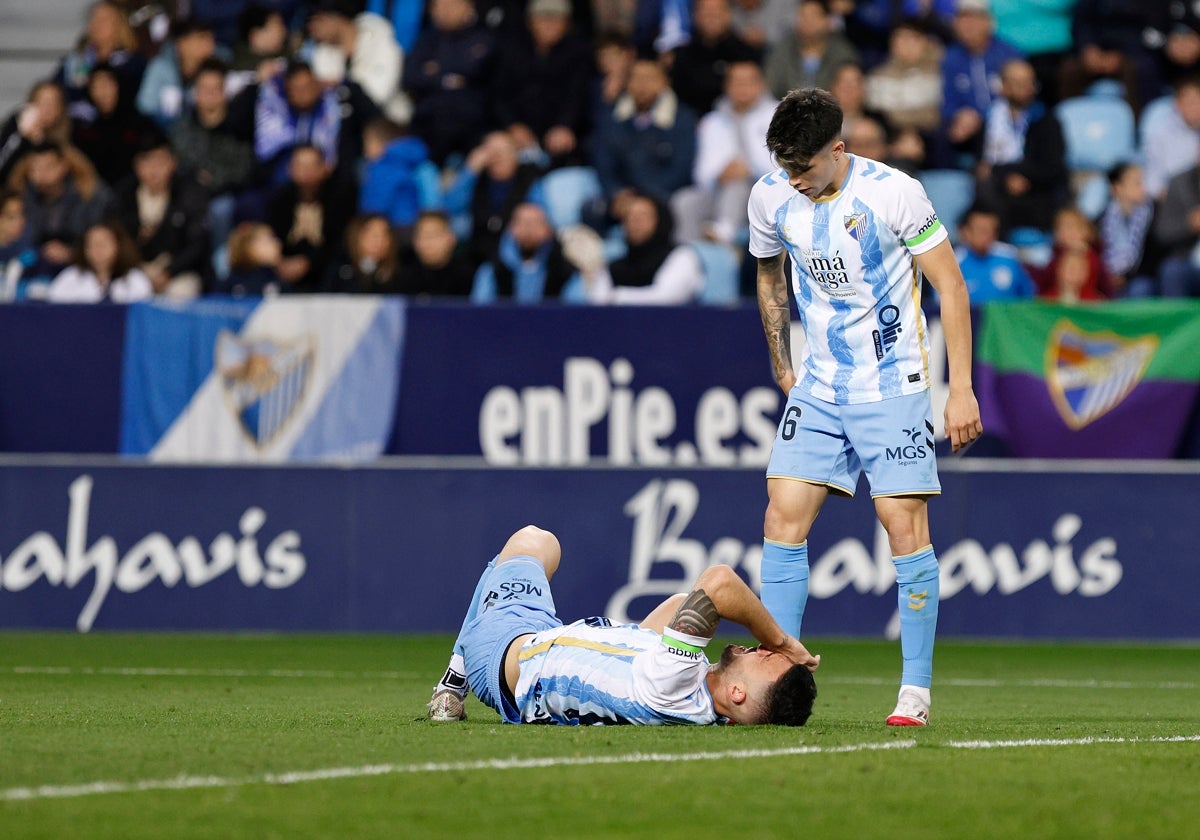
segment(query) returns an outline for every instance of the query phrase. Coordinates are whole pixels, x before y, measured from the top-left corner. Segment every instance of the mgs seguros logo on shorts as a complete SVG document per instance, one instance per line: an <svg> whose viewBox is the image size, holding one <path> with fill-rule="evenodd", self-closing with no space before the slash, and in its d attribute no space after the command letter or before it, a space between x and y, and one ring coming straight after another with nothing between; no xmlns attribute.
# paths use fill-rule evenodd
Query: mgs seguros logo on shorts
<svg viewBox="0 0 1200 840"><path fill-rule="evenodd" d="M932 457L934 450L934 427L926 420L923 426L902 429L902 435L904 442L898 446L885 448L885 459L903 466L911 465Z"/></svg>

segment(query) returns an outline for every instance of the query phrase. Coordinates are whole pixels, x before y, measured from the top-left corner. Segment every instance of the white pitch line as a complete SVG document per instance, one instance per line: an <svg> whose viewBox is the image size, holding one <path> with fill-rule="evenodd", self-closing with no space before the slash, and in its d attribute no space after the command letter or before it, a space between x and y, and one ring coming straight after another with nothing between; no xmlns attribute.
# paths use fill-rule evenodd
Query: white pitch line
<svg viewBox="0 0 1200 840"><path fill-rule="evenodd" d="M422 773L462 772L624 764L664 763L818 755L827 755L908 749L920 745L918 740L907 739L884 742L824 747L815 745L786 748L685 753L635 753L607 756L493 759L465 762L366 765L264 774L256 777L178 776L174 778L128 782L102 781L74 785L23 787L0 790L0 801L27 801L45 799L77 798L91 795L233 787L261 784L283 785L328 780ZM1200 743L1200 734L1143 738L1106 737L1071 739L1031 739L1004 741L955 741L925 746L969 750L1042 747L1085 746L1103 744Z"/></svg>
<svg viewBox="0 0 1200 840"><path fill-rule="evenodd" d="M10 673L20 675L68 675L191 677L245 678L346 679L415 679L423 676L413 672L387 671L365 671L361 672L324 670L273 669L265 670L166 668L142 667L83 667L79 668L48 666L14 666L9 668L0 668L0 673Z"/></svg>
<svg viewBox="0 0 1200 840"><path fill-rule="evenodd" d="M1013 687L1036 688L1115 689L1169 689L1192 690L1200 688L1200 683L1180 681L1144 682L1084 679L1078 680L1054 679L992 679L936 678L935 686L994 688ZM895 679L868 677L850 677L826 676L821 684L876 685L895 685Z"/></svg>

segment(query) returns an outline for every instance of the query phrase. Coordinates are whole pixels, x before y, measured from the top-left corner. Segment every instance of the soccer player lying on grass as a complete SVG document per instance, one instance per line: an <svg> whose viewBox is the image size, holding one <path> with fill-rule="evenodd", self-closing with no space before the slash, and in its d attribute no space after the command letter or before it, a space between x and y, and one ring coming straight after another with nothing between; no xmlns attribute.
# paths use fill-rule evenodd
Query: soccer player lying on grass
<svg viewBox="0 0 1200 840"><path fill-rule="evenodd" d="M466 718L463 702L469 689L509 723L600 724L761 724L804 725L811 713L817 690L811 673L821 661L781 628L730 566L711 566L701 574L690 593L671 596L638 625L614 625L606 619L584 619L565 626L557 616L548 583L559 566L561 551L556 535L530 525L513 534L479 580L445 675L434 690L428 717L441 722ZM715 665L703 654L722 617L743 625L761 643L756 648L728 645Z"/></svg>

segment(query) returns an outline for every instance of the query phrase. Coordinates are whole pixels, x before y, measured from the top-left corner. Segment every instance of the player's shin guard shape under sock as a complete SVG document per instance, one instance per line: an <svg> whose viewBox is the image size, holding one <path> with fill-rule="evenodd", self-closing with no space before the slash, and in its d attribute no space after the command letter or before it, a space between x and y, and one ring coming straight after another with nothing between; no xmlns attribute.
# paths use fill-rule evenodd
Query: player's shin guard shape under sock
<svg viewBox="0 0 1200 840"><path fill-rule="evenodd" d="M467 627L480 613L482 601L487 596L485 582L488 573L493 569L500 556L496 555L487 565L481 574L453 648L454 654L459 658L460 668L465 674L465 669L461 667L461 659L463 650L461 641Z"/></svg>
<svg viewBox="0 0 1200 840"><path fill-rule="evenodd" d="M767 610L786 632L798 638L808 595L809 581L808 542L797 545L764 540L761 565L762 601Z"/></svg>
<svg viewBox="0 0 1200 840"><path fill-rule="evenodd" d="M913 554L893 558L897 573L900 632L903 662L902 684L929 688L932 680L932 665L939 600L939 568L933 548L929 546Z"/></svg>

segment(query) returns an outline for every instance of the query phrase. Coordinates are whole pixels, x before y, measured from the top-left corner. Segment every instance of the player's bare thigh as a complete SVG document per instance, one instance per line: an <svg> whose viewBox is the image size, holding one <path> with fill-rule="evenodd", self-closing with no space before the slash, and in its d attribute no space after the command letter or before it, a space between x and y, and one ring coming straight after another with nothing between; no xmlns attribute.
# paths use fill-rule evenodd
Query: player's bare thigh
<svg viewBox="0 0 1200 840"><path fill-rule="evenodd" d="M767 486L769 499L764 522L764 537L775 542L798 544L806 540L810 529L829 493L828 486L791 478L772 477L767 480Z"/></svg>
<svg viewBox="0 0 1200 840"><path fill-rule="evenodd" d="M551 532L528 524L512 535L501 549L497 565L518 556L532 557L540 561L545 568L547 580L551 579L558 568L561 558L561 548L557 537Z"/></svg>
<svg viewBox="0 0 1200 840"><path fill-rule="evenodd" d="M504 677L508 690L515 695L517 685L519 681L520 671L519 655L524 644L535 635L530 633L516 637L509 645L505 653L504 670Z"/></svg>

